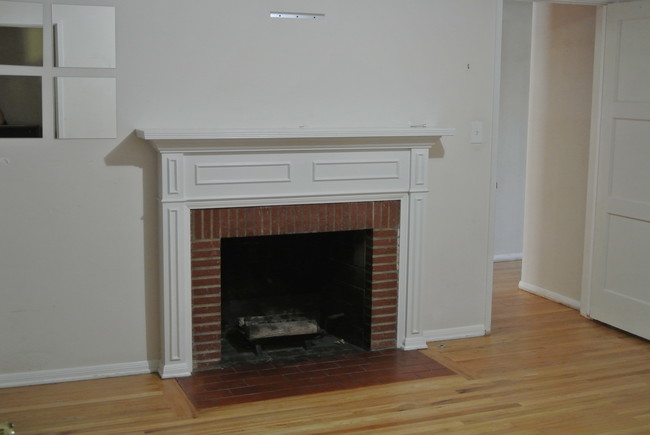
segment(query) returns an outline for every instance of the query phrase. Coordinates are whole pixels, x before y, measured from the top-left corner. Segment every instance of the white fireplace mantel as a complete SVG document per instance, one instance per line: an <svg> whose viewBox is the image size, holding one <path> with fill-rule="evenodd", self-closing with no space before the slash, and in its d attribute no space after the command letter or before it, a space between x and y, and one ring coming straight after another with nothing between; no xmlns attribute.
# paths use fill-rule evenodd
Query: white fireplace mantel
<svg viewBox="0 0 650 435"><path fill-rule="evenodd" d="M172 128L154 128L136 129L136 135L140 138L153 141L196 140L227 139L310 139L333 138L376 138L381 137L385 138L396 137L427 137L450 136L454 134L455 130L451 128L421 127L412 127L336 128L305 128L246 129Z"/></svg>
<svg viewBox="0 0 650 435"><path fill-rule="evenodd" d="M150 142L159 153L160 245L162 300L162 346L159 372L162 378L188 376L192 370L190 209L392 200L401 202L397 340L398 346L405 349L427 348L421 329L420 306L425 205L428 188L428 149L443 136L453 135L453 128L410 127L405 128L275 129L184 129L148 128L136 130L137 136Z"/></svg>

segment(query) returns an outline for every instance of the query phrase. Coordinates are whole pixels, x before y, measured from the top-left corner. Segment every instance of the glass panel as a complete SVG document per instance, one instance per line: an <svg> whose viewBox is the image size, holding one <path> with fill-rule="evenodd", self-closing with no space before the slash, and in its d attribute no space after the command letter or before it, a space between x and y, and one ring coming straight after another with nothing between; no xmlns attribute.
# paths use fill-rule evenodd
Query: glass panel
<svg viewBox="0 0 650 435"><path fill-rule="evenodd" d="M16 76L2 75L0 79L0 130L0 137L42 137L42 78L35 76Z"/></svg>
<svg viewBox="0 0 650 435"><path fill-rule="evenodd" d="M35 4L0 1L0 64L28 66L43 66L43 5Z"/></svg>
<svg viewBox="0 0 650 435"><path fill-rule="evenodd" d="M54 30L54 64L58 67L109 68L115 68L116 64L115 35L115 11L113 7L97 6L62 5L52 5L52 15Z"/></svg>

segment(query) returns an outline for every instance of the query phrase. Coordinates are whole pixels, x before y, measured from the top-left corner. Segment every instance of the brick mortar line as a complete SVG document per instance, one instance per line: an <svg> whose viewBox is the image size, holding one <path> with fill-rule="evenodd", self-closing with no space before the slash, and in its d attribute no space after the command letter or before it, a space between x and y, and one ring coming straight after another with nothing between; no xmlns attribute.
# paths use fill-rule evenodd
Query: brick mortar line
<svg viewBox="0 0 650 435"><path fill-rule="evenodd" d="M194 317L201 318L206 317L210 317L210 316L214 317L217 315L213 313L198 313L191 316ZM216 308L220 307L220 305L216 305L213 307L206 307L209 308ZM214 322L212 323L216 323L218 322ZM202 324L203 326L203 323Z"/></svg>
<svg viewBox="0 0 650 435"><path fill-rule="evenodd" d="M221 248L215 247L208 247L210 248L204 247L195 247L191 246L191 251L199 253L203 253L213 251L220 251ZM204 242L209 243L216 242L214 241L195 241L192 243L199 243ZM200 257L203 258L209 258L207 257Z"/></svg>
<svg viewBox="0 0 650 435"><path fill-rule="evenodd" d="M397 323L397 321L392 321L392 322L375 323L371 326L373 327L378 326L389 326L396 325Z"/></svg>

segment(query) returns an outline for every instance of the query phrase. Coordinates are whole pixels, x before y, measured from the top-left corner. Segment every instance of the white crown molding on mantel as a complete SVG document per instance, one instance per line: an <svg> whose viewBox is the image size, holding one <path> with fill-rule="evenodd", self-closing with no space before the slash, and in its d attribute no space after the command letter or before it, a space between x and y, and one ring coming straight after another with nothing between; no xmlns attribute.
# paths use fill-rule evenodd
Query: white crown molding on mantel
<svg viewBox="0 0 650 435"><path fill-rule="evenodd" d="M421 127L379 127L375 128L286 128L264 129L222 129L152 128L136 129L137 137L147 140L212 140L235 139L287 139L358 138L397 137L427 137L450 136L455 135L455 129L451 128Z"/></svg>
<svg viewBox="0 0 650 435"><path fill-rule="evenodd" d="M414 145L431 147L440 137L455 135L455 128L419 127L379 127L377 128L286 128L266 129L170 128L144 128L135 130L136 136L149 141L159 152L180 152L185 153L202 152L209 147L213 152L290 151L297 149L316 151L321 150L382 149L410 149Z"/></svg>

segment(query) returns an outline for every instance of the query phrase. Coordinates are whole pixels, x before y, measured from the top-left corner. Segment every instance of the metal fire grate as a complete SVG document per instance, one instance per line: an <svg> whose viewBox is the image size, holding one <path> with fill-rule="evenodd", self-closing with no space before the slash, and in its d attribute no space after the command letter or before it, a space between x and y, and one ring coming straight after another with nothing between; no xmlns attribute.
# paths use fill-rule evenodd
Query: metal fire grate
<svg viewBox="0 0 650 435"><path fill-rule="evenodd" d="M298 315L288 314L280 314L278 315L250 316L238 318L239 327L249 341L253 341L262 339L289 336L307 335L316 334L320 331L317 320Z"/></svg>

